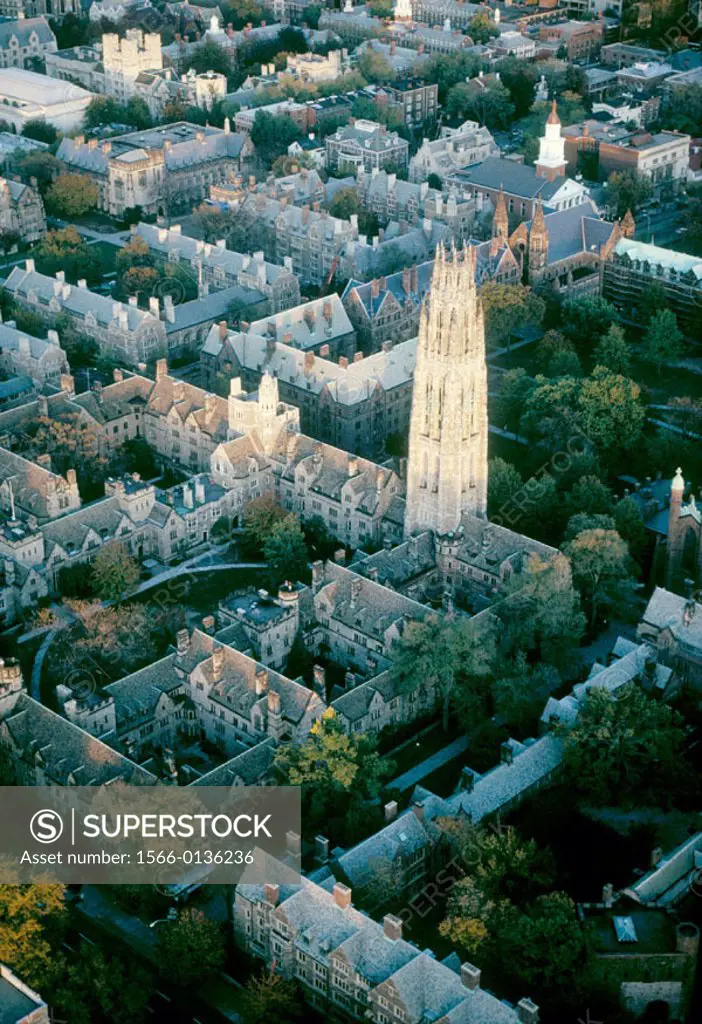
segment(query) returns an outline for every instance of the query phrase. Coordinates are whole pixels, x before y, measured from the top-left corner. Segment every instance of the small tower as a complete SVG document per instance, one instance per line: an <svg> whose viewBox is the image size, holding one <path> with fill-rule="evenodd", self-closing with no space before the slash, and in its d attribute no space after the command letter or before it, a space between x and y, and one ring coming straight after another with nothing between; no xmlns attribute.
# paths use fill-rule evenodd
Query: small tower
<svg viewBox="0 0 702 1024"><path fill-rule="evenodd" d="M534 277L546 269L548 262L549 238L548 231L545 220L541 198L539 197L529 232L528 259L528 271L530 284Z"/></svg>
<svg viewBox="0 0 702 1024"><path fill-rule="evenodd" d="M490 249L490 253L493 257L507 243L509 235L509 217L503 187L501 186L499 194L496 201L492 227L492 239Z"/></svg>
<svg viewBox="0 0 702 1024"><path fill-rule="evenodd" d="M685 531L681 519L685 482L679 466L671 483L671 487L668 522L666 587L672 589L673 584L681 569L685 543Z"/></svg>
<svg viewBox="0 0 702 1024"><path fill-rule="evenodd" d="M566 170L565 147L565 140L561 134L561 123L557 111L557 106L555 98L552 102L552 109L547 119L544 136L539 140L539 155L535 165L537 175L551 181L560 176L565 175Z"/></svg>
<svg viewBox="0 0 702 1024"><path fill-rule="evenodd" d="M621 221L620 227L621 237L633 240L635 235L635 222L631 210L628 208L625 214Z"/></svg>

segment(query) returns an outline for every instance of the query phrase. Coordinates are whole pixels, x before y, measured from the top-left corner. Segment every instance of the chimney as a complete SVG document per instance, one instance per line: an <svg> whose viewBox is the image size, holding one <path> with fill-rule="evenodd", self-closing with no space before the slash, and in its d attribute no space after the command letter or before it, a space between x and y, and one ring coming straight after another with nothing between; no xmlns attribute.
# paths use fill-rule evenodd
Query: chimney
<svg viewBox="0 0 702 1024"><path fill-rule="evenodd" d="M402 939L403 923L399 917L391 914L386 914L383 919L383 929L385 937L393 941L397 941Z"/></svg>
<svg viewBox="0 0 702 1024"><path fill-rule="evenodd" d="M224 647L220 645L213 647L212 656L212 666L213 678L215 682L219 682L222 677L224 662Z"/></svg>
<svg viewBox="0 0 702 1024"><path fill-rule="evenodd" d="M159 318L160 314L160 306L158 297L153 296L149 298L149 312L157 318Z"/></svg>
<svg viewBox="0 0 702 1024"><path fill-rule="evenodd" d="M322 699L326 700L326 677L325 668L317 664L313 664L313 688L318 695L322 697Z"/></svg>
<svg viewBox="0 0 702 1024"><path fill-rule="evenodd" d="M461 982L464 987L472 992L476 990L480 987L481 973L481 969L469 963L465 963L461 965Z"/></svg>
<svg viewBox="0 0 702 1024"><path fill-rule="evenodd" d="M213 634L215 630L216 621L213 615L207 615L202 618L201 624L203 631L209 634Z"/></svg>
<svg viewBox="0 0 702 1024"><path fill-rule="evenodd" d="M315 359L315 355L313 351L309 351L305 353L304 360L304 372L307 376L310 374L314 365Z"/></svg>
<svg viewBox="0 0 702 1024"><path fill-rule="evenodd" d="M325 863L329 860L330 840L326 837L318 834L315 838L315 859L321 863Z"/></svg>
<svg viewBox="0 0 702 1024"><path fill-rule="evenodd" d="M525 997L518 1002L517 1007L517 1014L521 1024L538 1024L539 1016L539 1007L529 998Z"/></svg>
<svg viewBox="0 0 702 1024"><path fill-rule="evenodd" d="M415 815L419 821L423 821L425 812L424 807L421 802L415 801L412 805L412 810Z"/></svg>
<svg viewBox="0 0 702 1024"><path fill-rule="evenodd" d="M348 368L349 362L348 358L344 356L340 356L338 362L339 367L343 369Z"/></svg>
<svg viewBox="0 0 702 1024"><path fill-rule="evenodd" d="M157 381L168 374L168 367L167 360L162 358L157 360L156 365L156 373L155 373Z"/></svg>
<svg viewBox="0 0 702 1024"><path fill-rule="evenodd" d="M87 290L87 280L85 279L79 279L77 282L77 286L82 289Z"/></svg>
<svg viewBox="0 0 702 1024"><path fill-rule="evenodd" d="M398 811L398 805L397 801L390 801L384 805L384 818L387 824L396 818Z"/></svg>
<svg viewBox="0 0 702 1024"><path fill-rule="evenodd" d="M353 607L357 604L363 587L362 579L358 577L354 577L351 582L351 597L350 606Z"/></svg>
<svg viewBox="0 0 702 1024"><path fill-rule="evenodd" d="M655 869L660 863L663 858L663 851L661 847L658 846L652 849L650 861L652 869Z"/></svg>
<svg viewBox="0 0 702 1024"><path fill-rule="evenodd" d="M280 888L278 884L266 883L264 885L264 898L266 903L274 907L278 904L280 893Z"/></svg>
<svg viewBox="0 0 702 1024"><path fill-rule="evenodd" d="M607 883L603 886L602 895L602 902L605 908L612 908L614 901L614 888L612 883Z"/></svg>
<svg viewBox="0 0 702 1024"><path fill-rule="evenodd" d="M113 383L121 383L124 379L123 371L118 368L113 368Z"/></svg>
<svg viewBox="0 0 702 1024"><path fill-rule="evenodd" d="M275 717L281 715L281 708L280 695L275 691L269 689L267 696L267 707L269 716Z"/></svg>
<svg viewBox="0 0 702 1024"><path fill-rule="evenodd" d="M324 578L324 564L322 560L313 561L311 568L312 572L312 590L316 593L322 585Z"/></svg>
<svg viewBox="0 0 702 1024"><path fill-rule="evenodd" d="M293 831L288 831L286 834L286 850L289 855L297 857L301 856L301 838L299 834ZM269 691L269 697L272 692L274 691Z"/></svg>
<svg viewBox="0 0 702 1024"><path fill-rule="evenodd" d="M186 629L182 629L177 632L176 641L177 654L181 656L188 652L190 644L190 632Z"/></svg>
<svg viewBox="0 0 702 1024"><path fill-rule="evenodd" d="M268 690L268 672L266 668L261 667L256 670L255 677L255 693L259 696L266 694Z"/></svg>
<svg viewBox="0 0 702 1024"><path fill-rule="evenodd" d="M349 887L341 883L337 882L333 888L333 895L335 904L342 909L346 909L351 905L352 891Z"/></svg>
<svg viewBox="0 0 702 1024"><path fill-rule="evenodd" d="M501 764L512 764L514 755L513 749L509 741L506 741L501 744L500 751L500 756Z"/></svg>

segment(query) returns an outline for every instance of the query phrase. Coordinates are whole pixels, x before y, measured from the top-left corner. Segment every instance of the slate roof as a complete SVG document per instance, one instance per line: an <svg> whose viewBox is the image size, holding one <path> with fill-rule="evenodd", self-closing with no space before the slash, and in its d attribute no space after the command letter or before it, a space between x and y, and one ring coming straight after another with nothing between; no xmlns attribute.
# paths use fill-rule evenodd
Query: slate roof
<svg viewBox="0 0 702 1024"><path fill-rule="evenodd" d="M251 748L243 752L194 781L191 785L218 786L228 786L240 784L250 786L265 784L273 769L276 746L275 740L269 738L261 741Z"/></svg>
<svg viewBox="0 0 702 1024"><path fill-rule="evenodd" d="M589 199L580 204L563 210L546 213L544 219L548 233L548 263L553 264L582 252L598 252L610 239L614 225L601 219L594 203ZM533 221L527 221L526 225L529 229Z"/></svg>
<svg viewBox="0 0 702 1024"><path fill-rule="evenodd" d="M39 43L45 45L52 43L56 46L56 38L44 17L30 18L0 22L0 49L9 49L11 39L16 38L20 46L24 48L30 45L32 35L35 35Z"/></svg>
<svg viewBox="0 0 702 1024"><path fill-rule="evenodd" d="M524 560L531 554L536 554L544 558L551 558L557 553L554 548L506 528L471 515L464 515L461 522L461 541L457 555L458 559L489 573L497 574L501 565L507 561L511 561L515 568L520 569Z"/></svg>
<svg viewBox="0 0 702 1024"><path fill-rule="evenodd" d="M5 448L0 448L0 482L7 481L12 483L14 497L18 506L42 519L48 517L47 495L54 488L65 489L67 485L62 477L48 469Z"/></svg>
<svg viewBox="0 0 702 1024"><path fill-rule="evenodd" d="M136 728L137 726L153 719L158 702L163 694L170 694L183 685L182 680L177 677L174 670L175 654L170 654L138 671L104 687L105 692L114 699L118 731Z"/></svg>
<svg viewBox="0 0 702 1024"><path fill-rule="evenodd" d="M460 183L497 189L503 187L505 194L532 200L540 196L546 204L568 180L565 176L559 176L550 181L545 178L538 176L534 167L498 157L490 157L481 163L466 169L455 172L453 179Z"/></svg>
<svg viewBox="0 0 702 1024"><path fill-rule="evenodd" d="M331 398L341 404L352 405L370 396L377 385L388 391L407 382L413 375L416 358L417 339L412 339L398 344L388 352L379 352L343 367L332 361L315 355L311 366L305 369L305 354L300 350L278 342L271 347L265 338L255 334L239 332L228 336L240 365L259 372L265 371L277 378L314 394L318 394L327 389ZM213 327L202 350L215 356L222 349L218 327Z"/></svg>
<svg viewBox="0 0 702 1024"><path fill-rule="evenodd" d="M660 587L656 587L643 614L641 625L653 627L657 630L669 630L678 641L691 648L702 649L702 605Z"/></svg>
<svg viewBox="0 0 702 1024"><path fill-rule="evenodd" d="M702 279L702 259L691 255L662 247L625 238L621 238L614 247L615 258L625 257L632 261L638 261L649 264L650 268L661 267L669 277L672 272L678 275L691 274L699 283Z"/></svg>
<svg viewBox="0 0 702 1024"><path fill-rule="evenodd" d="M157 781L155 776L83 730L37 702L23 692L18 698L11 712L1 721L24 757L33 759L38 753L46 764L46 774L60 785L70 784L71 777L76 785L103 785L119 778L132 785L155 785Z"/></svg>
<svg viewBox="0 0 702 1024"><path fill-rule="evenodd" d="M412 278L408 279L401 271L385 276L385 288L379 288L377 297L372 295L373 290L370 282L349 281L342 295L342 301L355 302L363 311L368 318L372 319L380 310L387 294L391 294L402 307L407 300L415 307L419 306L430 289L434 261L431 259L415 265L412 270L416 276L417 288L412 290L411 284ZM409 291L405 290L404 282L409 284Z"/></svg>
<svg viewBox="0 0 702 1024"><path fill-rule="evenodd" d="M384 240L376 245L364 244L352 239L346 243L345 256L351 266L354 275L373 277L381 273L384 262L390 255L399 254L408 265L425 261L435 249L438 242L447 240L453 235L449 226L439 221L431 220L429 232L421 225L401 233L399 222L391 221L386 228Z"/></svg>
<svg viewBox="0 0 702 1024"><path fill-rule="evenodd" d="M137 330L143 323L156 320L152 314L128 303L122 303L82 287L68 284L33 270L27 270L15 265L3 286L12 294L26 300L31 291L35 294L41 306L48 307L54 297L59 303L61 307L76 318L85 319L87 314L92 314L100 325L106 328L117 320L119 313L126 311L128 330Z"/></svg>
<svg viewBox="0 0 702 1024"><path fill-rule="evenodd" d="M391 982L406 1008L408 1017L412 1020L435 1021L443 1017L462 1002L466 996L466 989L456 974L427 954L422 953L392 975Z"/></svg>
<svg viewBox="0 0 702 1024"><path fill-rule="evenodd" d="M248 331L252 334L276 339L301 350L311 348L347 335L354 335L353 327L337 293L333 293L325 298L314 299L300 305L250 323Z"/></svg>
<svg viewBox="0 0 702 1024"><path fill-rule="evenodd" d="M55 345L47 339L37 338L6 323L0 323L0 351L19 352L20 346L20 339L28 339L31 359L41 362L49 354L54 353L58 356L66 358L59 346Z"/></svg>

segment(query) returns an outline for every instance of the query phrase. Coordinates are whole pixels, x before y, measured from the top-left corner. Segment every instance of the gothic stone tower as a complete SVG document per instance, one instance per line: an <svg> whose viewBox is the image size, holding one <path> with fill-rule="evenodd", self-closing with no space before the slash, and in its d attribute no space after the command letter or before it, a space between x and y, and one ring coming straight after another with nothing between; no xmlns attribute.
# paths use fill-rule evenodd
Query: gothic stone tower
<svg viewBox="0 0 702 1024"><path fill-rule="evenodd" d="M477 295L475 279L475 254L473 248L447 252L441 243L437 249L430 292L421 313L410 426L405 536L431 529L440 537L458 529L464 512L485 518L487 502L487 379L483 314Z"/></svg>

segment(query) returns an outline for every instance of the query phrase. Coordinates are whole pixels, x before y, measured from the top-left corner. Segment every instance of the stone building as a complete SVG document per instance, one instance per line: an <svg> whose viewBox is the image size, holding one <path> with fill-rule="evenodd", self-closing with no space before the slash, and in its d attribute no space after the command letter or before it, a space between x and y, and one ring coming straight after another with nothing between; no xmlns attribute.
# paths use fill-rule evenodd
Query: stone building
<svg viewBox="0 0 702 1024"><path fill-rule="evenodd" d="M42 198L37 188L11 179L0 178L0 236L17 236L18 241L26 244L38 241L46 232L46 219Z"/></svg>
<svg viewBox="0 0 702 1024"><path fill-rule="evenodd" d="M432 141L425 138L416 153L411 159L409 166L409 181L421 183L425 181L430 174L436 174L442 181L448 175L454 172L482 162L488 158L499 154L499 149L488 129L472 121L467 121L456 128L442 127L439 138Z"/></svg>
<svg viewBox="0 0 702 1024"><path fill-rule="evenodd" d="M654 282L664 289L669 306L675 314L682 330L696 338L700 336L699 315L702 281L702 262L699 258L655 245L634 241L632 233L616 241L609 260L603 264L602 295L620 310L626 319L638 323L645 321L644 298Z"/></svg>
<svg viewBox="0 0 702 1024"><path fill-rule="evenodd" d="M125 103L135 93L134 84L142 72L157 71L163 67L163 60L161 48L161 36L157 33L145 33L140 29L128 29L123 40L115 33L104 34L102 38L102 61L105 78L105 92L121 103Z"/></svg>
<svg viewBox="0 0 702 1024"><path fill-rule="evenodd" d="M448 227L454 240L459 244L472 237L472 231L475 219L475 202L458 197L454 188L445 195L436 189L431 189L426 181L418 184L398 179L397 174L375 169L369 173L359 168L357 174L356 189L363 206L376 215L380 224L385 226L391 221L405 221L409 224L415 224L420 220L440 221Z"/></svg>
<svg viewBox="0 0 702 1024"><path fill-rule="evenodd" d="M66 354L60 345L58 334L53 330L48 330L46 339L37 338L17 329L13 320L0 324L0 366L5 374L11 375L25 374L42 387L47 384L60 388L62 376L70 374L70 370Z"/></svg>
<svg viewBox="0 0 702 1024"><path fill-rule="evenodd" d="M265 252L268 258L289 267L302 281L322 286L335 272L348 242L358 238L357 218L353 216L347 221L330 215L317 204L299 207L291 205L286 198L272 199L261 193L249 193L238 207L243 214L247 214L265 230L266 236Z"/></svg>
<svg viewBox="0 0 702 1024"><path fill-rule="evenodd" d="M113 216L122 217L126 209L139 206L145 214L163 214L177 208L190 208L207 197L210 185L224 182L241 169L253 152L252 142L246 136L231 132L227 121L224 129L178 122L172 124L112 138L101 143L95 139L87 141L81 136L71 139L64 136L57 154L70 171L87 174L99 188L99 208Z"/></svg>
<svg viewBox="0 0 702 1024"><path fill-rule="evenodd" d="M249 292L252 301L246 303L248 316L258 317L266 313L276 314L298 304L300 300L299 282L292 270L292 261L288 260L282 265L266 261L261 251L248 255L229 250L223 240L210 244L183 234L179 224L173 224L168 228L141 222L131 228L131 235L141 237L153 252L167 262L180 266L191 275L202 297L216 291L228 290L238 286L243 295Z"/></svg>
<svg viewBox="0 0 702 1024"><path fill-rule="evenodd" d="M256 390L264 374L269 373L276 378L282 400L299 407L302 430L313 437L342 449L370 458L382 455L388 435L405 432L408 426L416 345L416 340L400 341L394 348L388 343L387 350L364 356L363 351L356 351L352 359L343 354L334 360L324 344L317 350L304 351L270 335L228 331L225 325L211 331L201 353L202 382L211 389L217 388L219 381L241 376L245 387Z"/></svg>
<svg viewBox="0 0 702 1024"><path fill-rule="evenodd" d="M342 357L352 362L356 351L356 339L355 332L337 292L326 297L312 300L249 324L248 329L250 334L261 336L274 343L279 342L305 352L312 352L318 355L323 347L326 351L326 358L337 361ZM205 356L202 362L208 362Z"/></svg>
<svg viewBox="0 0 702 1024"><path fill-rule="evenodd" d="M423 308L420 322L410 428L405 532L407 536L430 528L440 536L456 533L464 514L485 518L487 506L487 381L483 316L476 289L473 249L466 249L460 257L455 249L450 259L441 245L437 250L428 305Z"/></svg>
<svg viewBox="0 0 702 1024"><path fill-rule="evenodd" d="M391 166L401 169L407 168L409 157L409 143L395 132L390 131L383 125L376 122L359 119L352 119L348 126L337 128L335 133L326 137L326 166L332 170L349 168L352 173L362 167L366 172Z"/></svg>
<svg viewBox="0 0 702 1024"><path fill-rule="evenodd" d="M27 18L23 16L15 21L4 21L0 23L0 67L17 67L24 68L36 61L40 61L48 54L56 52L57 48L56 38L48 23L44 17Z"/></svg>
<svg viewBox="0 0 702 1024"><path fill-rule="evenodd" d="M542 204L538 201L533 219L521 223L509 236L509 246L522 265L522 281L533 287L549 286L572 293L600 294L602 265L611 257L619 238L633 236L633 219L611 224L601 218L593 202L589 200L569 209L545 213ZM504 196L495 213L495 222L502 216L506 226L508 219Z"/></svg>
<svg viewBox="0 0 702 1024"><path fill-rule="evenodd" d="M49 325L53 325L57 316L67 314L80 332L91 334L112 357L133 365L152 360L166 352L166 330L156 311L143 311L134 304L117 302L110 298L88 290L84 279L76 285L67 284L63 271L58 271L55 279L39 273L34 269L34 260L27 260L24 269L14 266L5 283L5 288L20 306L41 316Z"/></svg>

